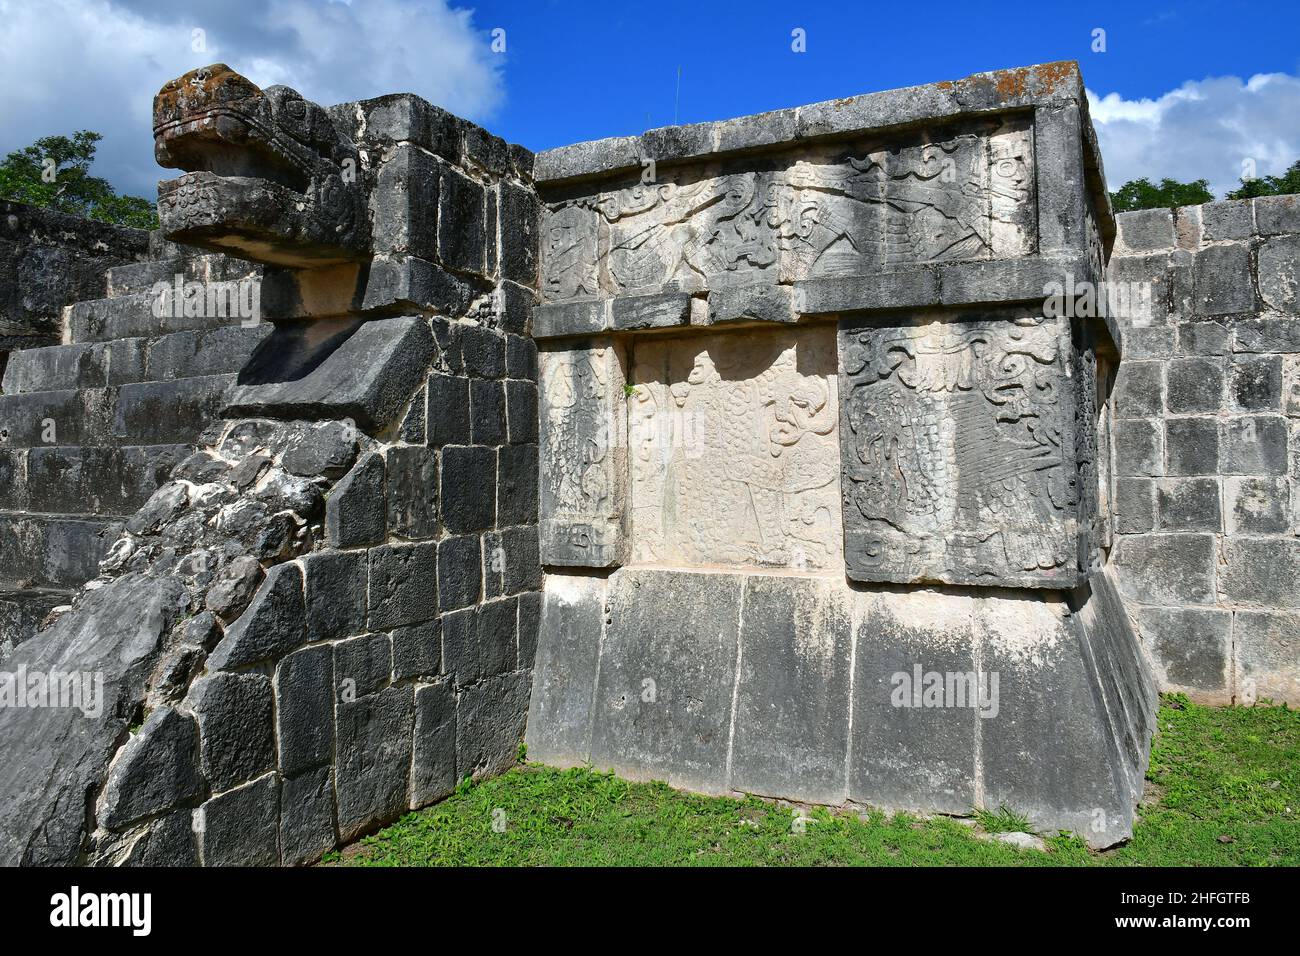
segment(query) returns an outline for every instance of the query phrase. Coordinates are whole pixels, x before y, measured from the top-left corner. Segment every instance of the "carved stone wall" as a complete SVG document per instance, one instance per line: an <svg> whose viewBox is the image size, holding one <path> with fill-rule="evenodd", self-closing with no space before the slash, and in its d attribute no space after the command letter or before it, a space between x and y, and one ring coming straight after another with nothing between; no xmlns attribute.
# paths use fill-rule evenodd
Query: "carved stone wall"
<svg viewBox="0 0 1300 956"><path fill-rule="evenodd" d="M975 316L925 316L912 319L843 323L840 330L846 564L849 578L862 581L977 583L990 582L1069 586L1077 574L1076 522L1078 477L1073 446L1073 380L1066 369L1072 353L1068 322L1016 312Z"/></svg>
<svg viewBox="0 0 1300 956"><path fill-rule="evenodd" d="M838 409L833 328L822 326L802 331L768 330L637 341L633 349L633 384L629 393L631 479L632 561L650 563L835 569L842 565L839 491Z"/></svg>

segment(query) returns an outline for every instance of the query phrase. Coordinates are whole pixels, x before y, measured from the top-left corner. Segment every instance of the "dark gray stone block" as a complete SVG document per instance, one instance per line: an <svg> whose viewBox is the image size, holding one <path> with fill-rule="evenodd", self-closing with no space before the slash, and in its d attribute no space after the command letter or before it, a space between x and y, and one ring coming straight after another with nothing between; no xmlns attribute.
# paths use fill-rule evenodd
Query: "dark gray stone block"
<svg viewBox="0 0 1300 956"><path fill-rule="evenodd" d="M542 582L538 536L536 525L524 525L485 535L483 540L485 596L489 598L505 594L516 594L522 591L540 589Z"/></svg>
<svg viewBox="0 0 1300 956"><path fill-rule="evenodd" d="M470 607L442 615L441 620L443 639L443 672L451 677L454 685L459 688L478 681L482 675L482 669L477 612L476 607Z"/></svg>
<svg viewBox="0 0 1300 956"><path fill-rule="evenodd" d="M394 682L412 678L432 679L441 673L442 663L442 622L437 618L421 623L394 628L391 633L393 664L393 678Z"/></svg>
<svg viewBox="0 0 1300 956"><path fill-rule="evenodd" d="M1295 195L1262 196L1254 199L1256 225L1260 235L1272 235L1282 233L1300 233L1300 199Z"/></svg>
<svg viewBox="0 0 1300 956"><path fill-rule="evenodd" d="M334 824L334 794L332 768L321 767L295 777L284 779L281 791L281 810L279 834L283 866L296 866L314 862L336 845L337 839Z"/></svg>
<svg viewBox="0 0 1300 956"><path fill-rule="evenodd" d="M1163 399L1165 362L1139 362L1123 361L1117 369L1114 398L1118 417L1126 419L1139 419L1162 415L1164 410Z"/></svg>
<svg viewBox="0 0 1300 956"><path fill-rule="evenodd" d="M537 305L538 297L535 291L512 281L503 280L499 287L498 314L498 325L501 330L519 336L527 336L533 308ZM507 337L507 370L510 366L510 337ZM518 377L511 371L511 377Z"/></svg>
<svg viewBox="0 0 1300 956"><path fill-rule="evenodd" d="M498 527L507 527L520 524L536 524L538 517L538 448L536 444L504 446L498 450L497 492L498 496L496 520Z"/></svg>
<svg viewBox="0 0 1300 956"><path fill-rule="evenodd" d="M456 713L457 774L461 777L470 775L476 778L495 775L505 771L516 761L519 746L524 734L530 686L527 674L511 673L488 678L463 690L460 695Z"/></svg>
<svg viewBox="0 0 1300 956"><path fill-rule="evenodd" d="M435 372L430 377L428 384L428 401L427 416L429 445L436 447L455 444L469 444L471 440L470 417L469 380L463 377L446 375Z"/></svg>
<svg viewBox="0 0 1300 956"><path fill-rule="evenodd" d="M450 446L443 449L442 455L439 497L443 520L447 530L454 534L482 531L491 528L494 522L496 490L495 485L497 465L496 452L491 448L479 446Z"/></svg>
<svg viewBox="0 0 1300 956"><path fill-rule="evenodd" d="M1168 474L1172 476L1211 475L1218 473L1220 459L1219 430L1217 420L1210 418L1170 418L1165 423L1165 442Z"/></svg>
<svg viewBox="0 0 1300 956"><path fill-rule="evenodd" d="M170 813L151 823L146 833L136 841L118 865L132 867L193 867L198 865L198 853L194 823L194 811L187 808Z"/></svg>
<svg viewBox="0 0 1300 956"><path fill-rule="evenodd" d="M634 779L662 779L673 785L704 792L721 793L726 787L726 761L736 660L742 578L735 575L706 575L625 569L611 578L608 619L602 646L599 679L595 698L591 760L598 769L611 768Z"/></svg>
<svg viewBox="0 0 1300 956"><path fill-rule="evenodd" d="M523 669L533 669L536 657L542 604L542 592L536 591L519 595L518 622L518 668Z"/></svg>
<svg viewBox="0 0 1300 956"><path fill-rule="evenodd" d="M1283 380L1283 357L1279 355L1266 355L1244 356L1234 356L1230 366L1229 395L1232 409L1250 412L1279 411L1281 407Z"/></svg>
<svg viewBox="0 0 1300 956"><path fill-rule="evenodd" d="M1300 318L1270 316L1266 317L1246 317L1232 322L1234 337L1233 352L1262 353L1287 353L1300 351Z"/></svg>
<svg viewBox="0 0 1300 956"><path fill-rule="evenodd" d="M1223 404L1224 371L1222 361L1206 358L1175 359L1167 365L1167 410L1173 414L1184 414L1206 412L1218 412Z"/></svg>
<svg viewBox="0 0 1300 956"><path fill-rule="evenodd" d="M392 657L391 640L387 634L372 634L347 639L334 644L334 680L341 700L349 700L380 691L390 683L392 671Z"/></svg>
<svg viewBox="0 0 1300 956"><path fill-rule="evenodd" d="M439 610L437 584L437 545L430 543L387 545L370 550L369 589L369 628L378 631L428 620L436 616Z"/></svg>
<svg viewBox="0 0 1300 956"><path fill-rule="evenodd" d="M778 323L794 323L797 318L794 308L793 293L789 287L766 284L726 286L710 290L708 296L708 317L710 325L739 321L756 321Z"/></svg>
<svg viewBox="0 0 1300 956"><path fill-rule="evenodd" d="M1146 478L1117 478L1116 483L1116 530L1120 533L1138 533L1152 530L1154 526L1154 481Z"/></svg>
<svg viewBox="0 0 1300 956"><path fill-rule="evenodd" d="M1188 478L1184 479L1170 479L1157 483L1157 494L1160 530L1203 531L1222 531L1219 481L1214 478Z"/></svg>
<svg viewBox="0 0 1300 956"><path fill-rule="evenodd" d="M225 635L209 657L206 665L210 671L234 669L268 658L278 657L306 642L307 636L303 626L304 607L302 570L297 563L289 562L272 567L246 611L226 629Z"/></svg>
<svg viewBox="0 0 1300 956"><path fill-rule="evenodd" d="M507 401L509 442L513 445L536 444L538 437L538 392L535 383L528 381L509 381L505 383Z"/></svg>
<svg viewBox="0 0 1300 956"><path fill-rule="evenodd" d="M1116 460L1117 474L1124 476L1142 476L1161 475L1164 470L1160 430L1157 422L1145 419L1116 421L1115 426Z"/></svg>
<svg viewBox="0 0 1300 956"><path fill-rule="evenodd" d="M484 378L501 378L505 371L505 341L504 336L488 328L466 323L456 323L453 327L453 334L458 344L465 373L472 376Z"/></svg>
<svg viewBox="0 0 1300 956"><path fill-rule="evenodd" d="M506 364L508 378L536 381L538 374L537 346L530 337L519 335L508 335L506 341Z"/></svg>
<svg viewBox="0 0 1300 956"><path fill-rule="evenodd" d="M1232 611L1204 608L1144 608L1137 612L1138 625L1156 659L1160 661L1167 681L1181 687L1221 695L1227 688L1228 663L1231 645Z"/></svg>
<svg viewBox="0 0 1300 956"><path fill-rule="evenodd" d="M674 327L688 324L690 317L690 297L687 293L673 292L635 296L621 296L613 299L610 307L612 328L621 331Z"/></svg>
<svg viewBox="0 0 1300 956"><path fill-rule="evenodd" d="M849 734L850 680L852 673L852 624L848 609L837 601L836 586L812 579L754 576L746 579L744 597L745 628L742 633L731 762L730 789L826 804L839 804L847 796L846 761Z"/></svg>
<svg viewBox="0 0 1300 956"><path fill-rule="evenodd" d="M476 534L442 539L437 546L437 589L439 610L447 611L469 606L478 602L481 594L482 564L480 540Z"/></svg>
<svg viewBox="0 0 1300 956"><path fill-rule="evenodd" d="M204 785L199 773L198 732L194 720L170 707L163 707L153 712L136 734L132 735L115 761L106 781L97 819L100 825L110 830L119 830L136 821L169 810L196 799L203 793Z"/></svg>
<svg viewBox="0 0 1300 956"><path fill-rule="evenodd" d="M501 237L501 274L503 278L534 288L538 287L538 248L541 232L541 206L533 190L504 181L499 186Z"/></svg>
<svg viewBox="0 0 1300 956"><path fill-rule="evenodd" d="M1268 538L1228 537L1223 542L1223 567L1220 579L1220 594L1225 600L1234 604L1263 608L1300 608L1300 541L1292 538Z"/></svg>
<svg viewBox="0 0 1300 956"><path fill-rule="evenodd" d="M240 385L233 388L223 410L228 417L257 416L310 419L353 419L362 429L378 431L389 425L402 413L431 363L433 342L427 321L419 316L366 321L315 369L302 377L290 381Z"/></svg>
<svg viewBox="0 0 1300 956"><path fill-rule="evenodd" d="M1128 212L1116 216L1116 223L1121 241L1131 250L1138 251L1174 248L1175 241L1172 210L1165 208Z"/></svg>
<svg viewBox="0 0 1300 956"><path fill-rule="evenodd" d="M1222 450L1222 472L1226 475L1284 475L1287 470L1287 420L1279 416L1245 416L1220 422Z"/></svg>
<svg viewBox="0 0 1300 956"><path fill-rule="evenodd" d="M354 548L379 543L385 539L387 507L384 457L375 451L363 456L346 476L336 484L326 498L326 534L328 545L337 548Z"/></svg>
<svg viewBox="0 0 1300 956"><path fill-rule="evenodd" d="M434 537L437 531L437 460L435 454L425 447L411 445L390 448L387 453L387 522L390 533L405 538L418 540Z"/></svg>
<svg viewBox="0 0 1300 956"><path fill-rule="evenodd" d="M337 695L337 684L334 679L333 654L330 645L318 645L298 650L286 657L278 666L275 679L279 763L281 772L287 776L293 776L307 769L330 761L333 755L334 733L334 701Z"/></svg>
<svg viewBox="0 0 1300 956"><path fill-rule="evenodd" d="M1257 477L1235 478L1224 478L1224 496L1228 534L1285 534L1290 530L1291 514L1291 499L1288 479L1281 477Z"/></svg>
<svg viewBox="0 0 1300 956"><path fill-rule="evenodd" d="M540 339L594 334L610 328L612 323L609 313L609 300L589 300L537 306L533 311L532 328L534 338Z"/></svg>
<svg viewBox="0 0 1300 956"><path fill-rule="evenodd" d="M251 779L272 768L275 762L275 749L273 715L273 693L270 680L260 675L249 673L220 673L194 681L185 701L198 721L200 735L200 756L203 773L213 791L222 791Z"/></svg>
<svg viewBox="0 0 1300 956"><path fill-rule="evenodd" d="M446 267L480 276L484 274L486 241L485 224L485 200L483 187L466 176L450 168L442 168L439 189L437 235L437 259Z"/></svg>
<svg viewBox="0 0 1300 956"><path fill-rule="evenodd" d="M367 554L363 552L322 551L304 557L307 638L313 641L342 637L364 632L367 610Z"/></svg>
<svg viewBox="0 0 1300 956"><path fill-rule="evenodd" d="M1205 247L1196 254L1194 307L1198 315L1215 315L1256 311L1257 306L1253 284L1241 281L1241 277L1250 275L1250 250L1243 244Z"/></svg>
<svg viewBox="0 0 1300 956"><path fill-rule="evenodd" d="M1200 206L1203 234L1203 238L1208 241L1249 239L1254 234L1254 213L1253 204L1250 199L1204 203Z"/></svg>
<svg viewBox="0 0 1300 956"><path fill-rule="evenodd" d="M413 734L413 689L409 684L387 688L376 694L338 703L336 712L337 730L336 783L339 837L342 842L350 842L367 830L396 819L407 809Z"/></svg>
<svg viewBox="0 0 1300 956"><path fill-rule="evenodd" d="M281 464L284 469L294 475L312 478L317 476L338 477L344 475L355 461L357 453L357 432L351 422L337 422L327 421L296 426L285 446Z"/></svg>
<svg viewBox="0 0 1300 956"><path fill-rule="evenodd" d="M457 782L456 767L456 696L449 680L416 687L415 693L415 732L411 788L411 808L418 808L446 797L454 790Z"/></svg>
<svg viewBox="0 0 1300 956"><path fill-rule="evenodd" d="M263 777L214 797L200 807L200 821L197 825L202 864L209 867L254 866L274 866L280 863L279 838L280 781L276 774L268 774Z"/></svg>
<svg viewBox="0 0 1300 956"><path fill-rule="evenodd" d="M1114 561L1122 571L1118 576L1118 584L1125 597L1137 603L1178 605L1204 605L1214 603L1217 550L1213 534L1172 534L1126 535L1118 539Z"/></svg>
<svg viewBox="0 0 1300 956"><path fill-rule="evenodd" d="M470 381L471 423L471 440L475 445L492 446L505 444L507 439L507 417L505 384L498 380L475 380Z"/></svg>

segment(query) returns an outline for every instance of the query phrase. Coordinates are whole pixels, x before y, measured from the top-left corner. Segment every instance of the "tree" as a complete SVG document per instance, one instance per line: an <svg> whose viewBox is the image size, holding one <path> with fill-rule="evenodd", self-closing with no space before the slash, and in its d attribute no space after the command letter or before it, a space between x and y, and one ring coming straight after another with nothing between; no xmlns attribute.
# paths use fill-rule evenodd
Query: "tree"
<svg viewBox="0 0 1300 956"><path fill-rule="evenodd" d="M1145 177L1125 183L1119 190L1110 193L1114 211L1118 213L1145 209L1166 208L1210 202L1214 200L1207 180L1201 179L1186 184L1169 178L1162 179L1159 185L1154 185Z"/></svg>
<svg viewBox="0 0 1300 956"><path fill-rule="evenodd" d="M1269 176L1248 180L1243 179L1241 187L1226 194L1225 199L1244 199L1262 196L1300 193L1300 160L1296 160L1281 177Z"/></svg>
<svg viewBox="0 0 1300 956"><path fill-rule="evenodd" d="M111 184L89 172L101 134L82 129L71 136L47 136L22 149L10 152L0 165L0 199L26 203L104 222L145 229L156 229L158 224L153 202L140 197L117 194Z"/></svg>

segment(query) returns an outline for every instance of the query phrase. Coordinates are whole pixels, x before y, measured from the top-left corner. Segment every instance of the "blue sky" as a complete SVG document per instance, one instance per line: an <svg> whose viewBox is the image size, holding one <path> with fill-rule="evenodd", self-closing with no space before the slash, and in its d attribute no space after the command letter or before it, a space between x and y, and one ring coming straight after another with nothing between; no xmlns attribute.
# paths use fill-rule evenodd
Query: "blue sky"
<svg viewBox="0 0 1300 956"><path fill-rule="evenodd" d="M1219 192L1236 184L1243 160L1254 161L1259 174L1277 173L1300 155L1300 5L1294 2L1033 4L804 2L592 2L588 0L459 3L445 0L0 0L0 151L22 146L40 135L88 127L105 133L98 170L126 191L148 194L165 172L152 164L148 104L161 82L192 67L221 59L263 85L283 81L323 104L405 90L417 92L515 142L539 149L673 123L721 118L865 92L959 77L973 72L1062 59L1079 59L1090 92L1111 188L1136 175L1208 178ZM806 52L792 51L794 29L804 30ZM504 30L505 52L491 49L497 29ZM1104 30L1105 52L1092 51L1098 29Z"/></svg>

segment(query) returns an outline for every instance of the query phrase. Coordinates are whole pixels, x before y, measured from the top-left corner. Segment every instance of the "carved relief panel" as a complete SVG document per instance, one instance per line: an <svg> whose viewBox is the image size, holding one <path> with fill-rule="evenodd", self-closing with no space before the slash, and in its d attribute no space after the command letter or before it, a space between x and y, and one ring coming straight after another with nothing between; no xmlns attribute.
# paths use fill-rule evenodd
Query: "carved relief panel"
<svg viewBox="0 0 1300 956"><path fill-rule="evenodd" d="M834 328L824 327L642 339L634 342L628 408L633 561L679 565L784 567L811 570L842 567L838 413Z"/></svg>
<svg viewBox="0 0 1300 956"><path fill-rule="evenodd" d="M744 283L787 282L824 275L853 275L889 269L903 263L1018 257L1034 253L1037 241L1033 178L1032 126L1027 118L971 124L886 140L866 140L831 146L802 146L796 155L738 167L716 164L645 173L647 178L547 204L542 254L543 299L548 302L658 291L666 286L694 290Z"/></svg>
<svg viewBox="0 0 1300 956"><path fill-rule="evenodd" d="M846 569L855 581L925 582L1070 587L1077 575L1078 471L1075 431L1077 370L1067 321L1006 313L977 317L942 316L883 323L842 323L839 331L841 426Z"/></svg>
<svg viewBox="0 0 1300 956"><path fill-rule="evenodd" d="M541 557L544 564L596 567L608 567L623 563L625 547L626 455L624 372L618 348L611 340L601 340L586 347L541 352L539 356L540 388L539 428Z"/></svg>

